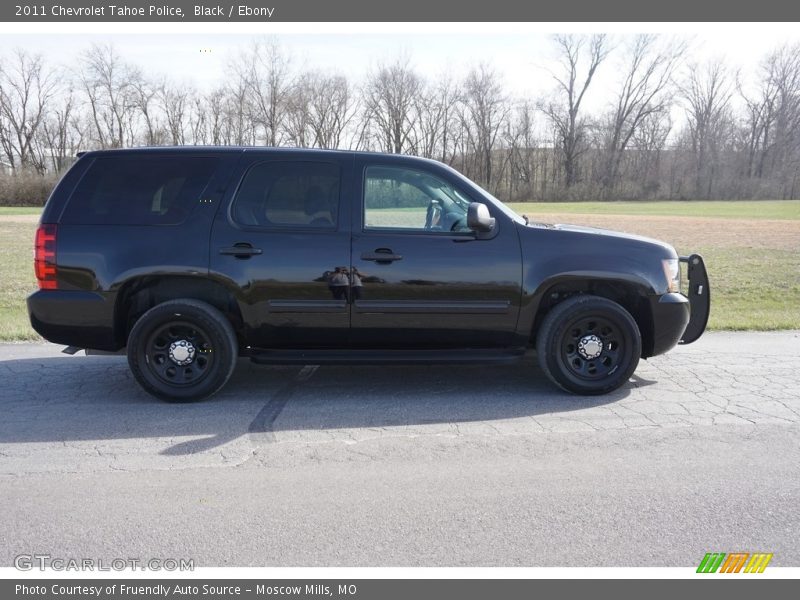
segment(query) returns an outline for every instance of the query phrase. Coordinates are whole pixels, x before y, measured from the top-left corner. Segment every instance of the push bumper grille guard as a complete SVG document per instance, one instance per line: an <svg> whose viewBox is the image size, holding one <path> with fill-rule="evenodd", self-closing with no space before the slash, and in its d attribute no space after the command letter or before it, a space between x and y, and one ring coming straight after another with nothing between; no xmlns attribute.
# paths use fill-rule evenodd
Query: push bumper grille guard
<svg viewBox="0 0 800 600"><path fill-rule="evenodd" d="M680 257L680 261L687 264L688 291L687 295L690 302L690 318L679 344L689 344L695 341L703 334L708 321L710 309L710 292L708 276L703 259L700 255L694 254L687 257Z"/></svg>

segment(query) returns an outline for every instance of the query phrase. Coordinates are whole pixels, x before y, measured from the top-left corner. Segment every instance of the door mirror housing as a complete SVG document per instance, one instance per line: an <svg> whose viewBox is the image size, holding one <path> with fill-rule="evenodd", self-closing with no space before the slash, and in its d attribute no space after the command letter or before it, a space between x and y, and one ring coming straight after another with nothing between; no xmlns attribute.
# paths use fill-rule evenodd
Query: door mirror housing
<svg viewBox="0 0 800 600"><path fill-rule="evenodd" d="M491 232L494 228L496 223L496 219L490 215L489 211L486 205L478 202L471 202L468 208L467 221L468 228L476 232L484 233Z"/></svg>

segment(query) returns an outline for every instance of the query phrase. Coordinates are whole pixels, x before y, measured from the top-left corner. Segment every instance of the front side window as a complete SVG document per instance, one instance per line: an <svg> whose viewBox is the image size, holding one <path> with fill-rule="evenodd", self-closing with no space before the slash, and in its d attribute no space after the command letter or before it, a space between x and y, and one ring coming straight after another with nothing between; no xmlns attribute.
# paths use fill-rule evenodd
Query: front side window
<svg viewBox="0 0 800 600"><path fill-rule="evenodd" d="M338 165L329 163L299 162L265 162L254 165L246 174L238 190L232 206L232 218L238 225L261 227L331 229L336 227L338 215L340 178Z"/></svg>
<svg viewBox="0 0 800 600"><path fill-rule="evenodd" d="M364 229L396 229L425 232L460 232L469 231L467 227L467 210L471 200L448 183L437 177L423 171L399 167L371 166L366 169L364 185Z"/></svg>
<svg viewBox="0 0 800 600"><path fill-rule="evenodd" d="M131 156L108 157L96 158L73 192L62 218L62 222L74 224L134 225L168 225L182 223L195 207L217 166L217 159L209 157Z"/></svg>

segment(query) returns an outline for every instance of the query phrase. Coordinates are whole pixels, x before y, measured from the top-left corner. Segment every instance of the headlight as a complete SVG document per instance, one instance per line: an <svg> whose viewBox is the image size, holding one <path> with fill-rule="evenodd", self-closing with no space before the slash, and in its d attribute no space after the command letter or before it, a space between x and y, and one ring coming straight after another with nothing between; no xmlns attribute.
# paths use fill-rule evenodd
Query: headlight
<svg viewBox="0 0 800 600"><path fill-rule="evenodd" d="M668 292L680 292L680 272L679 259L675 258L673 259L663 259L662 264L667 283L667 288Z"/></svg>

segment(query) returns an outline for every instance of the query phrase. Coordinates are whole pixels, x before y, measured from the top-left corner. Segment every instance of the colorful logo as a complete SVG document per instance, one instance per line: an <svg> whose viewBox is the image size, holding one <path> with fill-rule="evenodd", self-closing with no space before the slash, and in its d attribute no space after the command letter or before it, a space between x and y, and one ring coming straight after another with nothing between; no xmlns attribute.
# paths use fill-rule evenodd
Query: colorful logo
<svg viewBox="0 0 800 600"><path fill-rule="evenodd" d="M773 553L740 553L707 553L700 563L697 569L696 573L763 573L773 556Z"/></svg>

